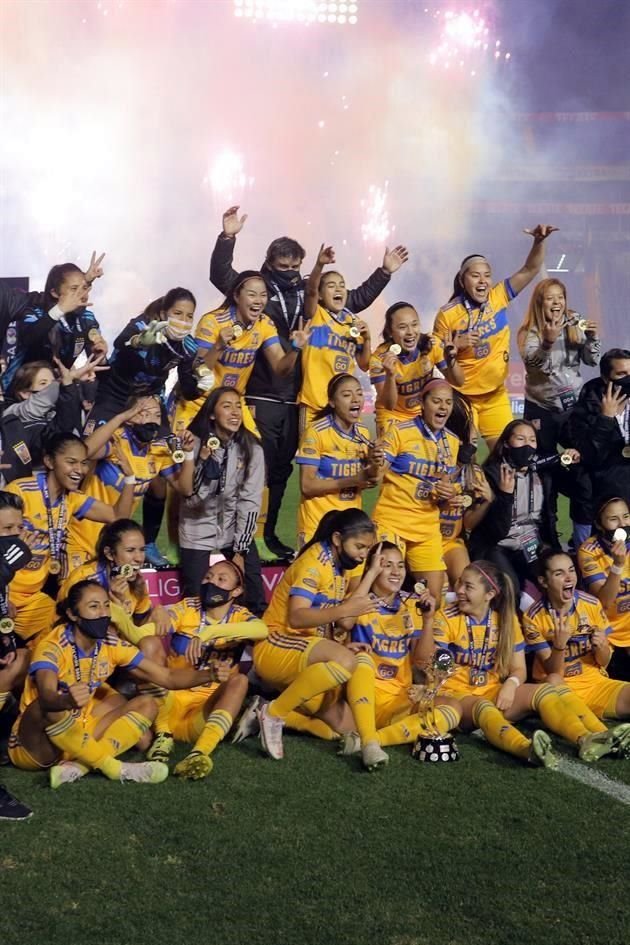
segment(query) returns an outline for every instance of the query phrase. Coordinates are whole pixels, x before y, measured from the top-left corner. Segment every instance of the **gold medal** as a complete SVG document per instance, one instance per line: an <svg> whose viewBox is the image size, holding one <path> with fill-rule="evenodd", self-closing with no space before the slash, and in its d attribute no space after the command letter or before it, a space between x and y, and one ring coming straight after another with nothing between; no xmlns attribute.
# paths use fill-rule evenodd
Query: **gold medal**
<svg viewBox="0 0 630 945"><path fill-rule="evenodd" d="M119 574L124 578L128 580L134 576L136 572L134 566L130 563L125 563L120 567Z"/></svg>
<svg viewBox="0 0 630 945"><path fill-rule="evenodd" d="M220 440L215 436L211 436L206 440L206 445L209 450L214 451L220 447Z"/></svg>
<svg viewBox="0 0 630 945"><path fill-rule="evenodd" d="M622 450L622 456L625 458L630 458L630 445L626 445Z"/></svg>
<svg viewBox="0 0 630 945"><path fill-rule="evenodd" d="M172 453L172 458L175 463L183 463L185 460L185 452L181 449L175 449Z"/></svg>
<svg viewBox="0 0 630 945"><path fill-rule="evenodd" d="M427 589L427 584L423 581L419 581L414 584L413 590L415 594L420 595L424 593Z"/></svg>
<svg viewBox="0 0 630 945"><path fill-rule="evenodd" d="M612 538L614 542L622 541L626 541L627 537L626 529L622 528L617 528L614 532Z"/></svg>
<svg viewBox="0 0 630 945"><path fill-rule="evenodd" d="M0 633L4 633L6 634L11 633L14 629L15 624L13 620L9 617L5 617L0 620Z"/></svg>
<svg viewBox="0 0 630 945"><path fill-rule="evenodd" d="M585 319L579 319L577 323L577 326L580 331L585 332L588 326L588 321Z"/></svg>
<svg viewBox="0 0 630 945"><path fill-rule="evenodd" d="M560 455L560 462L563 466L567 467L573 464L573 458L569 453L565 452Z"/></svg>
<svg viewBox="0 0 630 945"><path fill-rule="evenodd" d="M361 334L360 330L357 326L353 325L349 330L350 337L353 339L357 339L360 338Z"/></svg>
<svg viewBox="0 0 630 945"><path fill-rule="evenodd" d="M61 570L61 563L57 560L52 559L49 564L49 572L54 575L60 574Z"/></svg>
<svg viewBox="0 0 630 945"><path fill-rule="evenodd" d="M400 355L402 351L402 349L400 345L396 343L393 344L389 346L389 352L396 356Z"/></svg>
<svg viewBox="0 0 630 945"><path fill-rule="evenodd" d="M473 502L473 497L468 494L464 493L461 497L461 503L463 508L469 508Z"/></svg>
<svg viewBox="0 0 630 945"><path fill-rule="evenodd" d="M243 327L238 323L233 326L233 339L239 339L243 334Z"/></svg>
<svg viewBox="0 0 630 945"><path fill-rule="evenodd" d="M102 338L100 331L96 328L91 328L88 333L88 339L93 342L101 340Z"/></svg>

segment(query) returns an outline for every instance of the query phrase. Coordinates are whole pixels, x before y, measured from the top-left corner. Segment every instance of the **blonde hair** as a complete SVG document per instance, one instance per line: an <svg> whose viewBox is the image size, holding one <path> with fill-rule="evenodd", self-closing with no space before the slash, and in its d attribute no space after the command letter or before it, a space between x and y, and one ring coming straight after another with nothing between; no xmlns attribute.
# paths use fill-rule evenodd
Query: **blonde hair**
<svg viewBox="0 0 630 945"><path fill-rule="evenodd" d="M556 278L548 278L539 282L535 287L532 293L524 320L518 331L517 342L521 356L523 358L527 334L531 331L542 337L545 324L543 312L543 303L545 294L551 287L556 286L561 289L565 300L565 317L569 317L572 313L566 304L567 298L566 285ZM581 341L581 335L577 325L564 325L567 342L571 345L579 345Z"/></svg>
<svg viewBox="0 0 630 945"><path fill-rule="evenodd" d="M473 570L480 579L486 592L492 592L494 596L489 603L490 609L497 611L498 623L498 639L494 669L502 682L509 674L514 644L514 620L516 612L515 594L513 584L509 576L498 569L495 565L488 561L480 560L470 564L465 570Z"/></svg>

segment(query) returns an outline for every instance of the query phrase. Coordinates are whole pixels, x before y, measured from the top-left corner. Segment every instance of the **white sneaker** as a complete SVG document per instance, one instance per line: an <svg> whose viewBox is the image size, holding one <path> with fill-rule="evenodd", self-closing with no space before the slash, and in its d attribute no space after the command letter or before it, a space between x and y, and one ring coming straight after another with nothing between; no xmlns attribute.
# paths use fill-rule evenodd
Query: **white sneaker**
<svg viewBox="0 0 630 945"><path fill-rule="evenodd" d="M378 742L369 742L361 749L363 765L369 771L373 771L385 766L389 761L389 757L382 749Z"/></svg>
<svg viewBox="0 0 630 945"><path fill-rule="evenodd" d="M233 744L239 743L249 737L258 734L259 728L258 718L257 714L262 704L262 700L260 696L254 696L251 702L242 714L238 723L232 739Z"/></svg>
<svg viewBox="0 0 630 945"><path fill-rule="evenodd" d="M340 742L337 754L343 756L347 756L359 753L361 750L361 742L359 734L355 732L350 732L341 736Z"/></svg>
<svg viewBox="0 0 630 945"><path fill-rule="evenodd" d="M260 728L260 735L263 748L269 756L275 760L281 760L284 756L283 742L282 737L284 724L283 720L269 715L268 710L268 703L263 703L257 712L257 715Z"/></svg>
<svg viewBox="0 0 630 945"><path fill-rule="evenodd" d="M156 784L166 780L169 774L169 769L167 765L161 762L152 761L154 762L126 763L122 763L122 767L120 777L121 782L129 781L137 783L143 783Z"/></svg>
<svg viewBox="0 0 630 945"><path fill-rule="evenodd" d="M56 789L64 783L72 783L82 778L88 773L89 769L85 766L75 761L63 761L59 764L54 766L50 769L50 785L52 789Z"/></svg>

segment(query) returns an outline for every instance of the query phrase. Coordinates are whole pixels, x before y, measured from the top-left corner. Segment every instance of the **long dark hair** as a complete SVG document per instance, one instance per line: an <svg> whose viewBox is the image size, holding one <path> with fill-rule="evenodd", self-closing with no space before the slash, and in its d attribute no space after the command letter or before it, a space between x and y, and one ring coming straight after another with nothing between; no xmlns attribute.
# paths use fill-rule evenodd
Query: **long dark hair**
<svg viewBox="0 0 630 945"><path fill-rule="evenodd" d="M104 589L101 584L92 579L84 579L72 585L68 591L67 596L56 604L56 611L59 617L58 623L63 621L74 622L69 615L68 611L75 611L82 598L84 592L92 588Z"/></svg>
<svg viewBox="0 0 630 945"><path fill-rule="evenodd" d="M171 289L162 297L156 299L149 303L142 313L141 317L148 322L156 320L162 320L162 313L167 311L175 305L180 300L190 301L196 309L197 304L196 299L191 291L182 287L176 287Z"/></svg>
<svg viewBox="0 0 630 945"><path fill-rule="evenodd" d="M460 267L453 280L453 292L449 300L449 302L457 298L462 297L466 298L472 305L476 306L478 304L468 294L464 286L463 280L460 274L467 261L476 257L486 258L483 253L472 253L464 258L461 263Z"/></svg>
<svg viewBox="0 0 630 945"><path fill-rule="evenodd" d="M49 272L45 283L42 307L47 313L57 302L61 287L67 275L74 272L78 272L84 277L83 271L75 263L65 263L53 266ZM54 291L57 295L52 295Z"/></svg>
<svg viewBox="0 0 630 945"><path fill-rule="evenodd" d="M140 524L131 519L125 519L123 518L106 525L100 533L96 547L96 557L100 564L106 564L110 563L104 552L107 547L112 553L125 534L132 532L139 532L144 536L144 532Z"/></svg>
<svg viewBox="0 0 630 945"><path fill-rule="evenodd" d="M63 451L64 447L70 444L81 444L87 450L85 442L81 437L69 432L58 432L44 437L43 446L43 455L53 458L58 454Z"/></svg>
<svg viewBox="0 0 630 945"><path fill-rule="evenodd" d="M486 592L493 592L494 596L489 603L490 609L497 611L498 619L499 637L496 652L495 669L501 680L505 679L509 672L514 643L514 619L516 612L515 590L511 578L492 563L485 560L478 560L467 566L464 571L474 571L481 580Z"/></svg>
<svg viewBox="0 0 630 945"><path fill-rule="evenodd" d="M382 335L385 342L390 344L393 340L392 333L392 324L393 318L396 313L404 308L409 308L418 314L415 308L411 303L404 301L398 301L390 306L386 311L384 316L385 320ZM427 354L431 349L432 343L430 334L421 332L417 345L418 351L422 354Z"/></svg>
<svg viewBox="0 0 630 945"><path fill-rule="evenodd" d="M188 429L199 439L204 443L210 435L217 435L215 423L212 417L218 401L221 396L227 393L234 394L235 388L224 386L213 389L195 417L189 425ZM255 448L259 443L257 438L242 425L232 438L242 451L244 457L245 475L247 475Z"/></svg>
<svg viewBox="0 0 630 945"><path fill-rule="evenodd" d="M340 511L336 510L331 510L324 515L311 539L300 550L298 557L314 544L331 540L333 533L339 532L342 540L367 532L374 534L376 529L374 524L367 514L360 509L353 508Z"/></svg>
<svg viewBox="0 0 630 945"><path fill-rule="evenodd" d="M219 309L227 310L235 303L234 295L239 293L246 281L256 278L262 280L266 287L269 297L273 294L273 290L270 286L268 281L265 276L261 271L253 270L243 270L236 278L231 286L229 291Z"/></svg>
<svg viewBox="0 0 630 945"><path fill-rule="evenodd" d="M333 399L336 391L340 384L348 380L354 380L361 386L359 381L354 375L347 373L333 375L327 386L327 404L315 413L314 418L316 421L333 414L334 410L329 401Z"/></svg>
<svg viewBox="0 0 630 945"><path fill-rule="evenodd" d="M513 432L517 426L525 425L531 429L537 434L536 429L532 422L525 419L517 419L510 421L498 438L491 451L483 464L484 468L488 466L496 465L503 461L507 443Z"/></svg>

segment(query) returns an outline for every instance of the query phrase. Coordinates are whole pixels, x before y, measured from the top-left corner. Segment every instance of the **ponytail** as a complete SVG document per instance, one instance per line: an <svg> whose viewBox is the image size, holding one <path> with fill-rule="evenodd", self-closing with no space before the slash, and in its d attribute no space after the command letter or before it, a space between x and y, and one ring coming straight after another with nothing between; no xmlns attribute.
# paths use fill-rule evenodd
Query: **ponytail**
<svg viewBox="0 0 630 945"><path fill-rule="evenodd" d="M495 594L489 603L490 609L497 611L498 623L498 641L495 662L495 670L502 681L506 679L509 674L514 644L514 620L516 613L516 604L514 587L511 578L490 562L485 560L480 560L472 563L466 570L473 568L481 580L486 591Z"/></svg>

